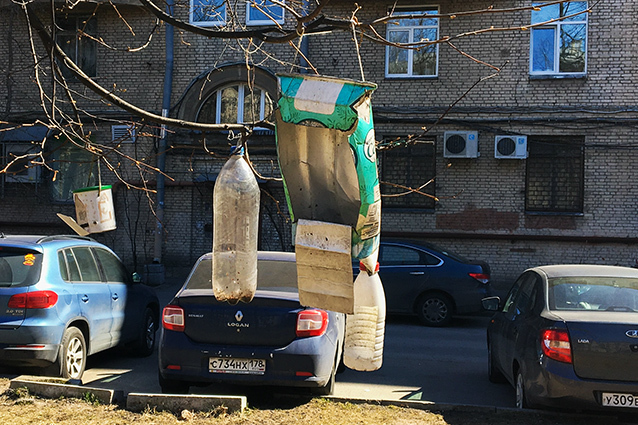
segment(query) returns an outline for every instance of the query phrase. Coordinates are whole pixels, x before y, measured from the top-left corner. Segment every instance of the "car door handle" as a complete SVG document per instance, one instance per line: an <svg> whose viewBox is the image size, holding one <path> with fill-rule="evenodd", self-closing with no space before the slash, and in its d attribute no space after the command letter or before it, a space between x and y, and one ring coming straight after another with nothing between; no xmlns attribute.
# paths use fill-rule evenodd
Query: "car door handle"
<svg viewBox="0 0 638 425"><path fill-rule="evenodd" d="M87 296L86 294L82 296L81 299L84 303L87 303L89 300L88 294Z"/></svg>
<svg viewBox="0 0 638 425"><path fill-rule="evenodd" d="M112 298L115 302L116 301L120 298L119 297L117 293L113 293L115 294L112 294Z"/></svg>
<svg viewBox="0 0 638 425"><path fill-rule="evenodd" d="M422 275L426 274L422 271L414 271L409 273L411 274L409 275Z"/></svg>

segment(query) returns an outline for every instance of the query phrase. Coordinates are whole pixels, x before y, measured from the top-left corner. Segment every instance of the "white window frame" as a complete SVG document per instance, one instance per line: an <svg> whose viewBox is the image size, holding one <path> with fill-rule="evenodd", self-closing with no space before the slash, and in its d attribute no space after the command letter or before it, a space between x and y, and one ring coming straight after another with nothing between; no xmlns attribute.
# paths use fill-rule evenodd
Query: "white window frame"
<svg viewBox="0 0 638 425"><path fill-rule="evenodd" d="M226 24L226 20L227 14L225 0L190 0L189 15L189 23L193 25L204 27L210 27L223 26ZM194 19L194 10L196 1L200 6L204 3L213 4L220 4L220 7L223 6L223 10L219 11L219 16L215 17L218 19L208 21L208 20L199 21Z"/></svg>
<svg viewBox="0 0 638 425"><path fill-rule="evenodd" d="M267 25L284 24L285 18L285 11L283 7L274 4L268 0L251 0L246 3L246 24L252 26L260 26ZM277 8L281 10L281 19L251 19L251 8L255 8L254 4L259 4L260 6L265 4L272 9Z"/></svg>
<svg viewBox="0 0 638 425"><path fill-rule="evenodd" d="M532 28L530 36L529 69L530 76L585 76L587 73L588 59L587 61L589 23L588 22L588 13L585 12L578 16L584 18L581 20L559 21L550 24ZM583 71L571 72L561 72L560 69L560 38L562 25L574 25L577 24L585 24L584 53L584 67ZM535 31L538 29L552 29L554 32L554 60L553 58L554 69L550 71L534 71L534 53ZM533 2L534 6L545 4L542 2ZM586 1L575 1L572 3L584 3L588 6Z"/></svg>
<svg viewBox="0 0 638 425"><path fill-rule="evenodd" d="M390 58L390 52L391 46L386 46L385 69L385 78L434 78L438 77L439 59L439 47L437 43L435 46L435 67L434 74L420 75L412 73L413 61L415 50L407 49L408 59L407 73L403 74L392 74L389 72ZM440 37L440 18L436 18L436 25L417 26L415 25L395 25L388 23L386 26L386 37L389 41L391 32L404 31L409 30L409 43L414 42L414 31L417 29L436 29L436 37ZM393 9L394 15L403 14L415 14L429 12L439 15L439 10L438 6L416 6L412 7L404 7ZM400 22L405 20L398 20Z"/></svg>
<svg viewBox="0 0 638 425"><path fill-rule="evenodd" d="M246 124L243 122L244 112L244 104L243 100L245 96L245 90L250 88L245 83L236 82L227 84L216 89L212 96L216 96L215 123L221 123L222 105L222 94L225 89L231 87L237 87L237 113L236 120L233 124L237 123L240 124ZM267 91L260 87L255 87L261 91L260 102L259 120L264 120L265 116L266 97ZM203 105L209 101L210 97L200 104ZM265 128L255 127L256 130L265 130Z"/></svg>

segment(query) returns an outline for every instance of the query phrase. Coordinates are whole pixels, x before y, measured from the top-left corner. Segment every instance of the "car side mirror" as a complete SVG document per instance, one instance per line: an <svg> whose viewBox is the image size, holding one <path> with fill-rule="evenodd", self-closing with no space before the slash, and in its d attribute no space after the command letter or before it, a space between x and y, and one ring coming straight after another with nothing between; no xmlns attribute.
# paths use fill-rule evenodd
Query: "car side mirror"
<svg viewBox="0 0 638 425"><path fill-rule="evenodd" d="M132 275L132 279L134 283L140 283L142 282L142 278L139 273L135 272L133 272Z"/></svg>
<svg viewBox="0 0 638 425"><path fill-rule="evenodd" d="M497 296L492 296L494 297L489 297L482 299L482 305L485 310L492 311L499 311L500 307L500 298Z"/></svg>

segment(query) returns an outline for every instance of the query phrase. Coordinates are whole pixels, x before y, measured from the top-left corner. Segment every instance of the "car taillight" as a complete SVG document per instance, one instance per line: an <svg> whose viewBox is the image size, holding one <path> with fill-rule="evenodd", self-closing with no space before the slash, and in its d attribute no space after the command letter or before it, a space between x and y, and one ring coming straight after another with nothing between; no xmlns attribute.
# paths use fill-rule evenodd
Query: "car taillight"
<svg viewBox="0 0 638 425"><path fill-rule="evenodd" d="M28 309L45 309L53 307L58 302L58 294L52 291L36 291L32 292L28 292L14 295L9 299L8 306L9 308Z"/></svg>
<svg viewBox="0 0 638 425"><path fill-rule="evenodd" d="M162 324L165 329L181 332L185 331L184 330L184 310L180 307L171 305L167 305L163 310L162 317Z"/></svg>
<svg viewBox="0 0 638 425"><path fill-rule="evenodd" d="M572 356L571 347L567 330L555 329L546 329L541 331L541 342L542 352L548 357L557 361L568 363L572 363Z"/></svg>
<svg viewBox="0 0 638 425"><path fill-rule="evenodd" d="M304 337L319 336L324 334L328 325L328 314L326 311L317 309L309 309L300 311L297 316L297 322L296 335L299 337Z"/></svg>
<svg viewBox="0 0 638 425"><path fill-rule="evenodd" d="M488 283L490 279L490 275L485 273L469 273L469 276L475 279L484 284L486 284Z"/></svg>

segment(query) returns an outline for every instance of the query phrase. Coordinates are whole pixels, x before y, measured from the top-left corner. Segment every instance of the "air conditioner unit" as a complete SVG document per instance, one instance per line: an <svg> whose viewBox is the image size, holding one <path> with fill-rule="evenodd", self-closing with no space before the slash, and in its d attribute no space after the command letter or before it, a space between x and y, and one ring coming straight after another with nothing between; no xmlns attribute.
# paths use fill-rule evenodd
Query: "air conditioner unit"
<svg viewBox="0 0 638 425"><path fill-rule="evenodd" d="M478 132L474 131L446 131L444 134L444 157L449 158L476 158L479 156L478 147Z"/></svg>
<svg viewBox="0 0 638 425"><path fill-rule="evenodd" d="M495 139L494 154L496 159L523 159L527 158L527 136L496 135Z"/></svg>
<svg viewBox="0 0 638 425"><path fill-rule="evenodd" d="M111 125L112 133L112 141L118 143L134 143L136 138L136 131L135 126L127 125Z"/></svg>

